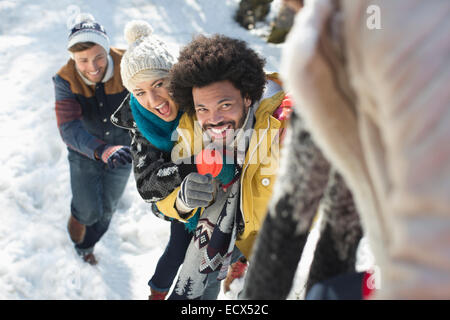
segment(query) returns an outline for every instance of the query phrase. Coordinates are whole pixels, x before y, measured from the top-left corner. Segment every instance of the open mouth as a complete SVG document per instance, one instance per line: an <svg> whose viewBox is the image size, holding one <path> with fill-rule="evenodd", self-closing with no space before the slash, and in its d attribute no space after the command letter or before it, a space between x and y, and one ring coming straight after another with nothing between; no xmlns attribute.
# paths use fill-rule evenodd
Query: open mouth
<svg viewBox="0 0 450 320"><path fill-rule="evenodd" d="M88 72L88 75L96 77L94 76L96 76L100 74L100 69L95 70L97 71L92 72Z"/></svg>
<svg viewBox="0 0 450 320"><path fill-rule="evenodd" d="M226 124L226 125L210 127L207 128L207 132L209 136L213 139L225 139L227 135L233 128L232 124Z"/></svg>
<svg viewBox="0 0 450 320"><path fill-rule="evenodd" d="M171 112L169 102L167 101L155 107L156 111L161 115L166 117L170 115Z"/></svg>

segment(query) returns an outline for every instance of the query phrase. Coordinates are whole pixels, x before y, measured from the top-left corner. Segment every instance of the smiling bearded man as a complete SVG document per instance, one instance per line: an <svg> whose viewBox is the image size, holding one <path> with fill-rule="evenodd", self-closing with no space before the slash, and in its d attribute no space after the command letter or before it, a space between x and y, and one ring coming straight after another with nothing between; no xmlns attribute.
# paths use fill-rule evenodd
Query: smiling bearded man
<svg viewBox="0 0 450 320"><path fill-rule="evenodd" d="M199 155L203 148L226 152L227 161L222 161L220 172L215 179L211 174L190 173L183 181L180 187L165 199L157 203L158 210L179 220L187 220L199 209L201 213L195 234L190 244L175 288L170 299L196 299L202 296L206 287L220 289L210 284L224 279L231 263L237 259L249 258L253 244L265 215L267 204L271 196L278 166L280 138L286 124L284 119L275 117L285 96L276 74L266 75L263 70L264 61L242 41L219 35L210 37L198 36L180 52L179 61L172 67L170 79L170 90L176 103L185 111L178 126L179 140L172 152L172 158L184 158L194 155L199 169L204 163ZM228 165L232 166L230 179L226 182L220 178ZM180 149L185 153L179 156ZM232 160L230 164L228 155Z"/></svg>
<svg viewBox="0 0 450 320"><path fill-rule="evenodd" d="M232 139L236 130L242 128L252 101L248 98L243 98L239 90L235 88L230 81L226 80L214 83L201 88L197 87L193 88L194 105L198 121L204 130L215 144L226 143Z"/></svg>

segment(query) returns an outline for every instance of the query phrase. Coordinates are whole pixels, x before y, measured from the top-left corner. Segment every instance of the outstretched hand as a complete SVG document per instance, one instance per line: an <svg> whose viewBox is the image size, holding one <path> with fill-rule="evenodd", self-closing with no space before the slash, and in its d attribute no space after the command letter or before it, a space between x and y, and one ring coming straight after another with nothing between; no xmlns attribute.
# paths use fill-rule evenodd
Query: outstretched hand
<svg viewBox="0 0 450 320"><path fill-rule="evenodd" d="M132 162L132 157L130 148L128 146L116 145L107 145L104 149L101 156L102 161L107 164L110 169L114 169L120 166L125 165Z"/></svg>

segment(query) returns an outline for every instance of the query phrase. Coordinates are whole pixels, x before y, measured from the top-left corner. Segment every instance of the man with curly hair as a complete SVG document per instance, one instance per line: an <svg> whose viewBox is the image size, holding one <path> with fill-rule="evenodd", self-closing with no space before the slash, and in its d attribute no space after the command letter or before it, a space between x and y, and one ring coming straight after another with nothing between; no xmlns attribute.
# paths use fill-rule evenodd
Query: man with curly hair
<svg viewBox="0 0 450 320"><path fill-rule="evenodd" d="M172 67L170 88L174 101L185 111L177 129L179 135L178 142L172 152L172 159L194 159L199 172L189 174L175 191L165 199L157 203L158 209L167 215L183 221L187 220L199 209L201 213L196 231L187 251L182 269L170 299L196 299L202 296L217 297L220 286L210 285L224 279L231 263L241 257L248 258L266 212L267 203L271 197L278 165L280 147L289 108L284 108L282 103L285 99L277 74L264 74L265 61L243 41L220 35L209 36L198 36L181 51L178 62ZM216 292L205 293L205 287ZM210 160L219 159L218 163Z"/></svg>

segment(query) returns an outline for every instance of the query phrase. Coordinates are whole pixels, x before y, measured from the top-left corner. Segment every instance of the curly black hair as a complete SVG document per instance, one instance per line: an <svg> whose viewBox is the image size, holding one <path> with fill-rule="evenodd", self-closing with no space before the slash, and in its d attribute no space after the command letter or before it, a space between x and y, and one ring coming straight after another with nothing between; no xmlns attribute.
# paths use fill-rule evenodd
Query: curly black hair
<svg viewBox="0 0 450 320"><path fill-rule="evenodd" d="M227 36L216 34L210 37L200 35L195 38L186 46L181 51L177 62L172 68L170 74L170 83L169 90L175 102L179 105L182 110L191 115L195 113L194 104L192 94L192 88L196 87L200 88L219 81L228 80L239 90L243 98L248 97L253 102L261 98L264 88L266 80L264 70L265 60L258 55L255 51L248 47L244 41L227 37Z"/></svg>

